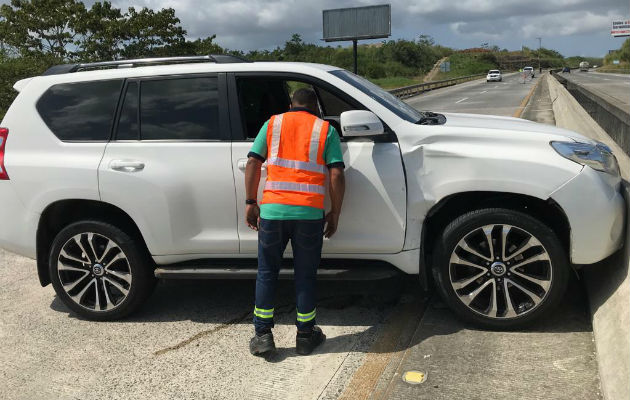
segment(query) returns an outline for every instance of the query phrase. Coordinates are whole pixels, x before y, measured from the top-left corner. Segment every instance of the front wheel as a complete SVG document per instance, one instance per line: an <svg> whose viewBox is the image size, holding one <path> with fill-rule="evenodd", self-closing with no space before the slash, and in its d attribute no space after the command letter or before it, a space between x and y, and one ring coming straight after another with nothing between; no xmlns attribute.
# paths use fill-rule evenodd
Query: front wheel
<svg viewBox="0 0 630 400"><path fill-rule="evenodd" d="M155 283L151 261L146 249L125 232L113 225L98 221L82 221L71 224L60 231L54 239L50 253L49 266L51 281L58 296L68 307L82 317L93 320L112 320L122 318L140 307L151 293Z"/></svg>
<svg viewBox="0 0 630 400"><path fill-rule="evenodd" d="M446 227L436 247L434 271L439 291L444 299L455 312L463 318L484 328L499 329L510 329L523 326L538 318L558 304L566 289L568 278L568 264L564 249L554 232L538 220L526 214L507 209L492 208L473 211L458 217Z"/></svg>

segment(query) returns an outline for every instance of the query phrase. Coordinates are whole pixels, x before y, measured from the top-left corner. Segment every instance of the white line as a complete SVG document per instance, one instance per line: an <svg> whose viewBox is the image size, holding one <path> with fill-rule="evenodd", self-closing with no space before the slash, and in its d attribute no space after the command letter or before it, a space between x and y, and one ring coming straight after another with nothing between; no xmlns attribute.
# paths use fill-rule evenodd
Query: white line
<svg viewBox="0 0 630 400"><path fill-rule="evenodd" d="M468 99L468 97L464 98L463 98L455 102L457 104Z"/></svg>
<svg viewBox="0 0 630 400"><path fill-rule="evenodd" d="M480 92L480 94L486 93L487 91L488 90L483 90L485 91Z"/></svg>

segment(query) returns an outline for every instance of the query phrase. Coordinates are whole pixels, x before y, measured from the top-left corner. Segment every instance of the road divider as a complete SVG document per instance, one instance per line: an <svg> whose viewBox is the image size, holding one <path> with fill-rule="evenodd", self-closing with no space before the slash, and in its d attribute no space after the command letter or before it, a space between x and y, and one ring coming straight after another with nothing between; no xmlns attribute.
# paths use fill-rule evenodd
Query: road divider
<svg viewBox="0 0 630 400"><path fill-rule="evenodd" d="M450 79L431 82L417 84L406 86L400 88L389 90L390 93L399 98L406 98L418 95L430 90L451 86L461 83L479 79L486 76L485 72L484 74L478 74Z"/></svg>
<svg viewBox="0 0 630 400"><path fill-rule="evenodd" d="M630 113L622 108L620 102L602 92L598 92L580 85L552 71L552 74L566 89L592 118L621 147L626 154L630 154Z"/></svg>

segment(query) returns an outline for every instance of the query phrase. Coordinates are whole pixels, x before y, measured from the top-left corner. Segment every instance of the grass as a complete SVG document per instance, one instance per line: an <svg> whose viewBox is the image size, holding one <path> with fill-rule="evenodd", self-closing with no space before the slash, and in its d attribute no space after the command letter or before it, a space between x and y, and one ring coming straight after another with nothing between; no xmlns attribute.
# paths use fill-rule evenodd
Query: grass
<svg viewBox="0 0 630 400"><path fill-rule="evenodd" d="M400 76L396 77L390 77L374 79L375 78L369 78L369 80L376 84L385 89L391 89L422 83L422 77L417 77L411 78L409 77Z"/></svg>
<svg viewBox="0 0 630 400"><path fill-rule="evenodd" d="M630 74L630 64L628 63L621 63L619 64L611 64L605 65L594 70L598 71L596 72L615 73L621 73Z"/></svg>

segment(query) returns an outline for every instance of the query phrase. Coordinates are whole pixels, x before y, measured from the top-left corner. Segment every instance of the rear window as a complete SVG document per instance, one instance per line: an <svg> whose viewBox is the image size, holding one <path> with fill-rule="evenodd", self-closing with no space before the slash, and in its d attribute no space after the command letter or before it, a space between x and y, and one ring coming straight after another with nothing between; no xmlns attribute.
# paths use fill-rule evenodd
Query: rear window
<svg viewBox="0 0 630 400"><path fill-rule="evenodd" d="M491 70L490 69L489 74L498 74L501 72L497 70Z"/></svg>
<svg viewBox="0 0 630 400"><path fill-rule="evenodd" d="M533 67L525 67L524 70L533 70Z"/></svg>
<svg viewBox="0 0 630 400"><path fill-rule="evenodd" d="M38 112L51 131L62 141L105 141L109 140L114 115L122 85L122 80L109 80L107 81L98 81L71 83L54 85L47 90L38 101L36 105Z"/></svg>

